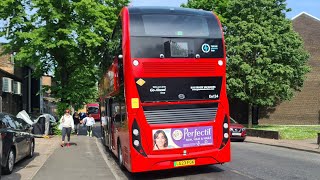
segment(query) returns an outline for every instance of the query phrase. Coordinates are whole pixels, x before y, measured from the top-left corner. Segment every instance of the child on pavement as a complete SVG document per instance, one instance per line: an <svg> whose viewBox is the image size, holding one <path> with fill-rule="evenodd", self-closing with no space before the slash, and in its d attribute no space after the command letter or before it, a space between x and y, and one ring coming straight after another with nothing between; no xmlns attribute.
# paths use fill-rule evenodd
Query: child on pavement
<svg viewBox="0 0 320 180"><path fill-rule="evenodd" d="M92 136L92 128L95 123L95 121L91 114L89 113L88 112L88 117L86 117L83 119L83 123L87 126L87 136L93 137Z"/></svg>

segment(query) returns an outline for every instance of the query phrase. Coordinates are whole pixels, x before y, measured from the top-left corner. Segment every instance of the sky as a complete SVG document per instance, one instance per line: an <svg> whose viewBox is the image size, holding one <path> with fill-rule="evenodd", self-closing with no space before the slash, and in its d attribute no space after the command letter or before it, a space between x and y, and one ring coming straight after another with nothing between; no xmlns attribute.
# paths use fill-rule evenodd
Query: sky
<svg viewBox="0 0 320 180"><path fill-rule="evenodd" d="M292 11L287 14L287 17L291 19L292 18L302 12L305 12L319 19L320 19L320 0L287 0L287 7L292 9ZM134 6L168 6L177 7L181 5L182 3L186 3L188 1L186 0L131 0L131 5Z"/></svg>

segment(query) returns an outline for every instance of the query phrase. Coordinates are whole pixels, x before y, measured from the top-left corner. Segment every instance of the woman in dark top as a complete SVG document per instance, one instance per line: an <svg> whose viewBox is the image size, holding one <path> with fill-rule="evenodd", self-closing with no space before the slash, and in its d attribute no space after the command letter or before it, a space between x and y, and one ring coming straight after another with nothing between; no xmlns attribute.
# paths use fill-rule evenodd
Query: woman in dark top
<svg viewBox="0 0 320 180"><path fill-rule="evenodd" d="M78 113L79 112L75 112L73 116L75 128L75 132L78 136L79 133L80 125L80 117Z"/></svg>

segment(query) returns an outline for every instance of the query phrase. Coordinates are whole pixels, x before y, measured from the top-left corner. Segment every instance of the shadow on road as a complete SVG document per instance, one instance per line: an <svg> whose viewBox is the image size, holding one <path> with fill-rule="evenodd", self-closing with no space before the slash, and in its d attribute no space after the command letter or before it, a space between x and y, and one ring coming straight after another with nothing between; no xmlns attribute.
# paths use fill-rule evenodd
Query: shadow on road
<svg viewBox="0 0 320 180"><path fill-rule="evenodd" d="M33 168L33 166L30 166L29 163L34 160L37 156L41 156L40 155L38 152L34 152L34 156L31 158L25 158L21 160L14 165L14 168L12 173L8 175L1 175L1 180L20 180L21 178L21 174L17 173L18 172L22 169Z"/></svg>
<svg viewBox="0 0 320 180"><path fill-rule="evenodd" d="M165 179L170 178L183 177L185 178L191 176L198 175L211 174L210 176L216 173L219 173L225 171L223 170L218 167L210 165L209 165L204 166L190 167L174 169L157 171L150 172L144 173L131 173L127 171L123 171L126 175L128 179L132 180L149 179L147 180L158 179Z"/></svg>
<svg viewBox="0 0 320 180"><path fill-rule="evenodd" d="M147 180L158 179L167 179L179 177L186 177L195 176L199 175L205 179L211 179L212 175L216 173L220 173L225 171L225 170L218 167L218 165L211 165L192 167L178 168L174 169L157 171L138 173L131 173L125 169L120 169L118 164L118 160L116 156L110 151L108 147L104 146L104 151L106 154L109 160L113 161L112 164L116 166L115 169L118 175L122 176L123 178L123 175L125 179L134 180L149 179ZM100 138L102 145L102 139Z"/></svg>

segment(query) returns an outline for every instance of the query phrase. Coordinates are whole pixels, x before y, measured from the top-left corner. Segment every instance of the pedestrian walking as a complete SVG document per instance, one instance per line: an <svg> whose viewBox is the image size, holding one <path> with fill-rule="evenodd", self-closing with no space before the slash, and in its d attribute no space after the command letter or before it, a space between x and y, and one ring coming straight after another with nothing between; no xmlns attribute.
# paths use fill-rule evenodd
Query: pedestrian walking
<svg viewBox="0 0 320 180"><path fill-rule="evenodd" d="M83 119L83 123L87 126L87 136L93 137L92 136L92 130L94 123L95 125L95 121L94 119L90 113L88 113L88 116Z"/></svg>
<svg viewBox="0 0 320 180"><path fill-rule="evenodd" d="M104 130L107 129L107 120L104 112L102 112L101 117L101 134L104 138L105 133L104 135Z"/></svg>
<svg viewBox="0 0 320 180"><path fill-rule="evenodd" d="M80 120L82 120L86 117L86 113L82 112L79 113L80 117Z"/></svg>
<svg viewBox="0 0 320 180"><path fill-rule="evenodd" d="M102 113L101 120L101 126L103 127L107 125L107 120L105 114L106 113Z"/></svg>
<svg viewBox="0 0 320 180"><path fill-rule="evenodd" d="M75 112L73 115L74 125L75 125L75 129L74 129L76 134L79 135L80 127L80 117L78 113L79 112Z"/></svg>
<svg viewBox="0 0 320 180"><path fill-rule="evenodd" d="M66 146L70 147L70 137L72 129L74 129L74 122L73 118L70 114L70 110L66 108L65 113L61 118L60 121L62 128L62 140L61 147L64 147L65 145L65 136L67 135L68 140Z"/></svg>

